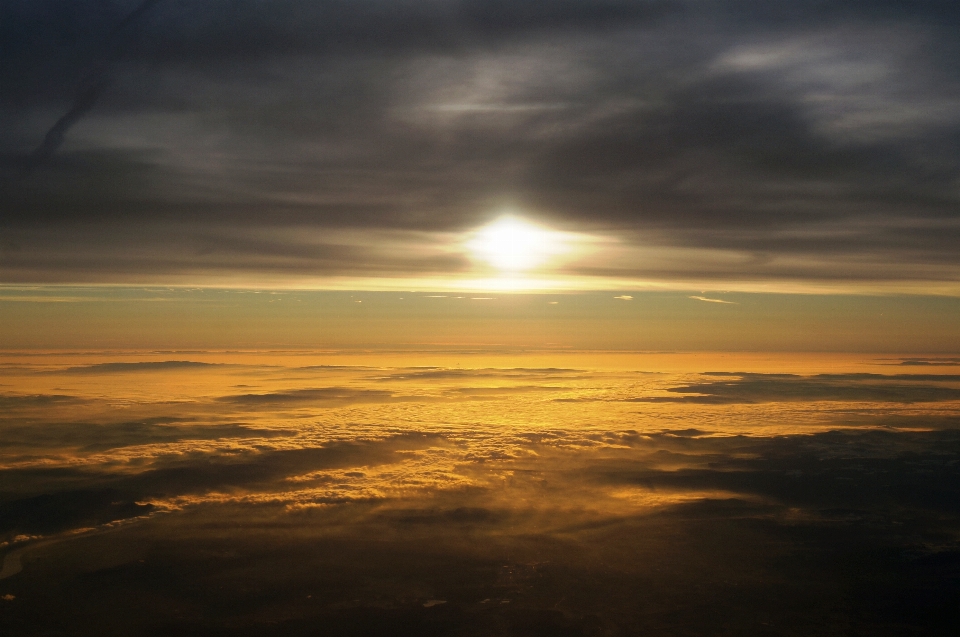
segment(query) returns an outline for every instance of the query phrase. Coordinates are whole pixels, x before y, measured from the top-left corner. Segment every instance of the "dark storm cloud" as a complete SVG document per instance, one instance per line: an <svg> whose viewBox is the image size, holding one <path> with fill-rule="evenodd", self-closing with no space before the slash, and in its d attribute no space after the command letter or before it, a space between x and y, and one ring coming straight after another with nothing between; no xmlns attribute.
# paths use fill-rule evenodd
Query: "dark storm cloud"
<svg viewBox="0 0 960 637"><path fill-rule="evenodd" d="M6 281L117 281L243 270L285 274L381 276L385 273L450 273L467 267L461 258L361 245L327 233L333 230L459 231L487 219L506 203L564 227L614 233L629 244L728 250L742 259L596 267L578 273L661 278L954 281L959 277L956 173L960 167L960 51L954 37L960 13L952 3L822 2L564 0L560 2L436 1L158 3L139 17L110 58L110 84L81 110L85 71L102 56L102 46L139 3L49 2L7 2L0 11L0 84L0 196L4 204L0 267ZM74 113L62 145L30 176L17 170L57 120ZM327 237L304 242L302 230Z"/></svg>

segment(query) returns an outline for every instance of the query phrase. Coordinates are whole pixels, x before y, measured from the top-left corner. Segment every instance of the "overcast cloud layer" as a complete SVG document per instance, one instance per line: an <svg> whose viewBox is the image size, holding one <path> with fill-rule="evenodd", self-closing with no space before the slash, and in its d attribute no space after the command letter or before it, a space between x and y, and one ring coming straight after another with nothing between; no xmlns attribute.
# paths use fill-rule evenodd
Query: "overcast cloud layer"
<svg viewBox="0 0 960 637"><path fill-rule="evenodd" d="M678 1L574 0L524 2L431 0L130 2L9 1L0 6L0 281L194 281L210 275L401 277L457 273L470 267L466 256L437 247L495 216L505 205L561 229L600 235L620 241L618 256L570 266L573 274L643 281L837 281L960 289L960 228L957 169L960 164L960 83L956 34L960 12L952 2Z"/></svg>

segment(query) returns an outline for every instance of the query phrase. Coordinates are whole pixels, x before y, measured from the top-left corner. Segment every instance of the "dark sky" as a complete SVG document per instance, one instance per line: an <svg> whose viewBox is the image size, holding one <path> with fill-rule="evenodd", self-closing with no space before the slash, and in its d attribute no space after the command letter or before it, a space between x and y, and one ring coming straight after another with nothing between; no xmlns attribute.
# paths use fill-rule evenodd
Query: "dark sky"
<svg viewBox="0 0 960 637"><path fill-rule="evenodd" d="M508 208L551 227L617 240L621 256L568 267L572 275L670 283L713 282L718 289L750 283L950 291L960 290L960 41L956 37L960 13L955 2L763 0L572 0L509 2L504 0L130 1L9 0L0 5L0 282L203 282L210 277L284 280L448 276L471 268L465 255L441 248Z"/></svg>

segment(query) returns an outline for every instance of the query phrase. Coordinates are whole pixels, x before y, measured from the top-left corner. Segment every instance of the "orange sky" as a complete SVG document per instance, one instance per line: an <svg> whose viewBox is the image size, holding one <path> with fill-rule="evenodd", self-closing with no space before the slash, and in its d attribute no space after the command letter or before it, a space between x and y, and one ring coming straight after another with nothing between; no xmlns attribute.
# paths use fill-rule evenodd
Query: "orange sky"
<svg viewBox="0 0 960 637"><path fill-rule="evenodd" d="M880 296L674 292L600 292L557 294L273 291L184 288L67 287L7 288L0 289L0 348L186 348L209 349L252 348L405 348L430 347L719 351L831 351L909 353L960 352L960 298L923 296Z"/></svg>

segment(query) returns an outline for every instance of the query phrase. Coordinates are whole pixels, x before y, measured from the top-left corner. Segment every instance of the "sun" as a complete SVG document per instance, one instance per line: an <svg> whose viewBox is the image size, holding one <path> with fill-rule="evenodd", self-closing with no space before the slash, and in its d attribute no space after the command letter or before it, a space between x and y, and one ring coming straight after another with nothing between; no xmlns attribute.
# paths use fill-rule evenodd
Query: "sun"
<svg viewBox="0 0 960 637"><path fill-rule="evenodd" d="M569 250L568 241L564 233L546 229L511 215L505 215L474 232L465 246L480 260L505 273L523 272L543 265L553 257L563 254Z"/></svg>

